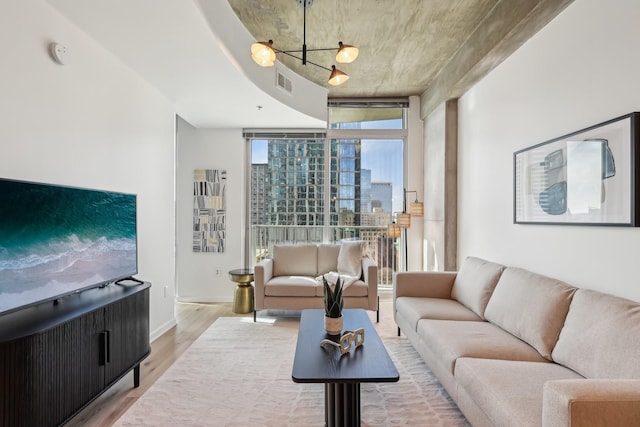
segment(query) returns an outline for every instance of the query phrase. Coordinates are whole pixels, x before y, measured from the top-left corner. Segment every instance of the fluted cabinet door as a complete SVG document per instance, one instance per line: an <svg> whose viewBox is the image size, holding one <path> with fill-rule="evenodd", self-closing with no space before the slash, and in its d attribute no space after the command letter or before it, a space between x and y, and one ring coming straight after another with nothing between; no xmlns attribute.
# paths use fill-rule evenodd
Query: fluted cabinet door
<svg viewBox="0 0 640 427"><path fill-rule="evenodd" d="M115 382L133 366L138 364L150 352L149 329L149 291L145 290L129 297L113 303L105 308L105 327L108 331L109 337L110 357L106 366L105 383L107 387Z"/></svg>
<svg viewBox="0 0 640 427"><path fill-rule="evenodd" d="M60 421L68 418L104 389L104 367L99 366L100 333L104 328L104 316L102 310L96 310L41 333L0 344L0 382L2 389L0 408L0 425L5 426L45 427L58 425Z"/></svg>

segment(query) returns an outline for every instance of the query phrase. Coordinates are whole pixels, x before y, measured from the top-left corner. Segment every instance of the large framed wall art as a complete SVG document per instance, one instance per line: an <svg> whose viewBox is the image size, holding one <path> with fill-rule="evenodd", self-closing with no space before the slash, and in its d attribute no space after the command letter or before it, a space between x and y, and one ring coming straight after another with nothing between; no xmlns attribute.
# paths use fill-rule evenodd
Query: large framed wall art
<svg viewBox="0 0 640 427"><path fill-rule="evenodd" d="M226 170L206 169L195 169L194 174L194 194L193 217L193 252L208 252L221 253L225 251L226 229Z"/></svg>
<svg viewBox="0 0 640 427"><path fill-rule="evenodd" d="M514 153L514 223L525 224L605 225L612 226L640 226L639 203L638 191L640 183L636 167L640 161L640 113L635 112L519 151Z"/></svg>

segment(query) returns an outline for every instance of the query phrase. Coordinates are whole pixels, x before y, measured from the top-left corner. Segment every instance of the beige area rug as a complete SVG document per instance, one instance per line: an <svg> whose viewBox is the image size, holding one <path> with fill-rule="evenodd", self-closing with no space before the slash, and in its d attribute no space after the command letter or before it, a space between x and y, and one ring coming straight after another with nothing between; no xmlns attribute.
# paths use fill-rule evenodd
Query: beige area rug
<svg viewBox="0 0 640 427"><path fill-rule="evenodd" d="M259 316L257 324L249 317L221 317L206 331L188 349L114 425L123 426L324 426L324 386L320 384L299 384L292 381L291 376L300 317L280 317L274 318ZM371 313L374 324L400 374L400 381L395 383L362 383L361 388L362 426L469 426L466 420L406 338L397 336L395 323L389 319L382 319L378 325Z"/></svg>

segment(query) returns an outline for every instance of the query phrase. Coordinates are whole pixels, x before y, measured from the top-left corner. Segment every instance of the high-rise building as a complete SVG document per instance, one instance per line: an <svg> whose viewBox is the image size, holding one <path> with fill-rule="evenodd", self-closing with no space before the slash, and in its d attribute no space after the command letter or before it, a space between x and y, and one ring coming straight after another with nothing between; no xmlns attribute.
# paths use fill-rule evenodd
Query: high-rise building
<svg viewBox="0 0 640 427"><path fill-rule="evenodd" d="M265 224L267 216L267 198L270 185L270 176L268 172L268 164L264 163L256 163L251 165L251 224Z"/></svg>
<svg viewBox="0 0 640 427"><path fill-rule="evenodd" d="M252 164L251 192L252 208L251 216L252 224L277 225L296 225L323 226L325 213L324 198L325 185L331 195L330 218L330 225L342 225L345 221L352 226L360 225L360 212L371 212L370 194L371 170L361 171L361 144L359 139L331 141L331 163L330 180L324 180L325 164L324 149L325 139L279 139L269 140L267 146L267 164ZM345 212L351 212L346 221Z"/></svg>
<svg viewBox="0 0 640 427"><path fill-rule="evenodd" d="M331 240L339 240L343 238L361 237L361 226L370 223L371 209L371 170L361 171L361 143L359 139L330 140L330 172L329 179L325 179L325 139L307 139L275 139L267 141L267 163L252 165L251 199L252 203L251 214L252 225L272 226L268 235L287 241L304 235L305 229L316 235L322 236L322 228L325 224L325 191L330 191L329 223L332 227ZM379 228L379 215L376 215L375 226Z"/></svg>
<svg viewBox="0 0 640 427"><path fill-rule="evenodd" d="M381 227L385 227L391 222L392 214L391 212L387 212L380 208L374 208L372 213L361 213L361 225L364 226Z"/></svg>
<svg viewBox="0 0 640 427"><path fill-rule="evenodd" d="M352 211L354 214L353 225L356 226L360 225L361 199L361 141L358 139L341 139L331 141L331 199L332 203L331 208L331 225L340 225L340 220L339 213L345 211Z"/></svg>
<svg viewBox="0 0 640 427"><path fill-rule="evenodd" d="M371 201L371 169L361 169L361 177L360 181L361 185L361 213L364 214L368 213L373 212Z"/></svg>
<svg viewBox="0 0 640 427"><path fill-rule="evenodd" d="M387 212L393 213L392 202L392 189L392 183L388 182L371 182L371 200L372 206L381 208Z"/></svg>
<svg viewBox="0 0 640 427"><path fill-rule="evenodd" d="M270 179L267 201L267 216L265 224L272 225L284 225L315 226L324 224L324 139L289 139L285 140L268 140L268 172Z"/></svg>

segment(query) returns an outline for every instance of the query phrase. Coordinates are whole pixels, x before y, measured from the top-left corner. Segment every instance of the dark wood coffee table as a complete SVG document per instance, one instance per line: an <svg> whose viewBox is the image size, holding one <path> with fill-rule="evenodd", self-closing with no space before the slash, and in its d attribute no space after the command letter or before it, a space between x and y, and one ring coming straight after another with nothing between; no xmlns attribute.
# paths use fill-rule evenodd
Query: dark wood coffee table
<svg viewBox="0 0 640 427"><path fill-rule="evenodd" d="M343 330L365 329L365 343L359 348L352 347L350 353L342 355L339 349L331 346L320 347L320 343L324 338L339 339L339 337L328 337L324 328L324 310L303 310L301 318L292 373L293 381L299 383L325 383L325 425L330 426L360 426L360 384L364 382L398 382L399 374L366 312L360 309L347 309L343 311L344 325Z"/></svg>

